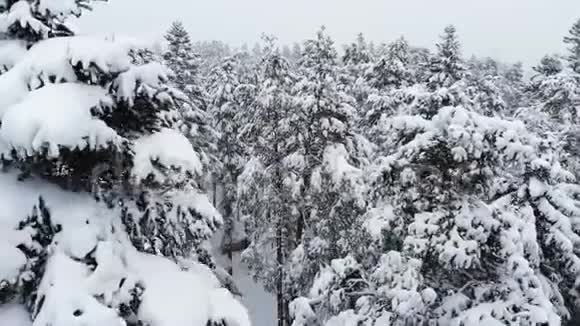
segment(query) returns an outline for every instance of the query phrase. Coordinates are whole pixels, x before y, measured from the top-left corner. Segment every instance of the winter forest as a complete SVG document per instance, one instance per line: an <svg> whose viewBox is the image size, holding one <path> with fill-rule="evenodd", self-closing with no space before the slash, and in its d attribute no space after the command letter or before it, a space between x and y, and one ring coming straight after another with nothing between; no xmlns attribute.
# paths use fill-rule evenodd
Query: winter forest
<svg viewBox="0 0 580 326"><path fill-rule="evenodd" d="M548 54L529 71L521 64L462 54L461 31L449 24L433 42L433 50L411 44L403 37L379 44L359 36L348 45L336 44L323 26L303 42L287 45L266 33L257 45L234 48L221 41L197 41L177 19L168 29L162 44L132 38L81 34L70 22L90 10L95 0L0 0L0 326L573 326L580 323L580 20L564 35L553 35L567 46L567 53ZM253 302L240 278L262 293L268 304ZM253 323L260 314L272 315L270 323Z"/></svg>

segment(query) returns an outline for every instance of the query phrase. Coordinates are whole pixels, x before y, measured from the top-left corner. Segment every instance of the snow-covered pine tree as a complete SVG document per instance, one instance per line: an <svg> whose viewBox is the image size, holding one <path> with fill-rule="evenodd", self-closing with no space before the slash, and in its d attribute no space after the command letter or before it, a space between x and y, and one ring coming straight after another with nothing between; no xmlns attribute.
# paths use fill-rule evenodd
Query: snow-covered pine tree
<svg viewBox="0 0 580 326"><path fill-rule="evenodd" d="M576 73L580 73L580 19L575 22L575 23L571 28L568 35L564 37L564 43L569 45L568 51L569 53L567 57L568 64L571 69Z"/></svg>
<svg viewBox="0 0 580 326"><path fill-rule="evenodd" d="M215 155L217 150L216 145L217 135L212 126L209 114L209 101L200 72L200 56L194 50L189 34L181 22L175 21L165 36L169 47L163 56L165 65L171 69L173 74L169 77L173 86L185 94L189 100L180 103L181 118L178 123L178 127L182 133L186 135L201 156L202 163L208 172L208 178L219 170L219 163Z"/></svg>
<svg viewBox="0 0 580 326"><path fill-rule="evenodd" d="M524 78L524 73L523 64L519 62L508 66L503 73L503 76L505 80L505 83L502 88L503 97L506 103L508 109L511 113L512 117L516 109L521 107L526 106L527 99L524 97L524 93L526 85Z"/></svg>
<svg viewBox="0 0 580 326"><path fill-rule="evenodd" d="M461 56L460 47L460 43L456 34L456 28L452 25L445 28L440 42L436 44L437 48L437 52L431 59L429 70L430 70L428 84L432 89L436 89L450 86L464 77L465 69Z"/></svg>
<svg viewBox="0 0 580 326"><path fill-rule="evenodd" d="M239 214L236 208L237 202L237 188L238 178L242 172L247 158L246 148L240 137L243 118L242 105L251 102L252 89L240 84L238 77L238 60L234 57L227 57L219 64L213 68L207 80L208 84L207 88L210 98L210 113L212 117L214 127L218 135L217 148L217 156L220 163L220 170L216 175L216 185L214 197L220 199L218 205L221 209L224 219L224 238L223 244L224 248L232 245L239 218ZM231 250L226 250L231 259Z"/></svg>
<svg viewBox="0 0 580 326"><path fill-rule="evenodd" d="M500 72L499 63L491 58L487 58L482 61L474 57L468 61L469 74L467 74L467 84L475 105L475 110L480 113L487 116L492 116L497 115L504 116L508 115L506 102L503 100L502 87L506 82Z"/></svg>
<svg viewBox="0 0 580 326"><path fill-rule="evenodd" d="M402 37L387 45L384 55L378 59L371 67L366 76L370 83L371 87L381 90L389 88L395 88L413 85L413 73L409 66L410 62L409 43Z"/></svg>
<svg viewBox="0 0 580 326"><path fill-rule="evenodd" d="M438 113L439 109L446 106L454 106L464 104L471 104L473 99L468 97L467 81L465 80L466 74L460 54L460 45L453 28L448 27L442 43L438 44L439 52L433 56L428 64L423 61L427 52L415 49L411 51L409 66L414 70L414 76L429 76L422 80L418 78L419 82L411 85L403 83L399 86L391 85L384 90L370 96L367 105L367 111L363 121L367 127L365 132L375 145L379 145L379 152L389 148L390 142L383 137L391 137L383 133L380 124L380 120L402 114L417 114L429 119ZM396 49L402 49L401 44L394 47Z"/></svg>
<svg viewBox="0 0 580 326"><path fill-rule="evenodd" d="M358 237L362 222L361 217L366 205L362 196L364 187L361 169L365 166L369 148L365 139L355 133L353 123L356 119L353 98L340 91L338 87L338 68L336 60L337 54L332 41L321 28L314 39L305 42L300 68L302 76L295 88L297 98L299 123L298 131L304 138L304 164L302 197L304 201L301 216L304 220L299 225L303 226L302 243L294 250L289 258L288 282L293 285L293 297L304 295L310 288L321 263L329 263L332 259L342 257L348 253L364 256L364 238Z"/></svg>
<svg viewBox="0 0 580 326"><path fill-rule="evenodd" d="M400 38L389 44L385 50L383 56L373 63L366 73L365 77L372 89L364 106L362 121L363 129L368 137L372 138L370 132L371 128L383 114L394 114L398 106L402 104L410 98L401 88L405 88L413 85L413 78L414 74L410 67L410 59L409 46L407 42L404 38Z"/></svg>
<svg viewBox="0 0 580 326"><path fill-rule="evenodd" d="M87 0L65 1L20 1L3 1L6 6L0 10L0 34L11 42L22 42L29 49L0 76L0 147L4 172L1 176L5 197L17 198L15 202L5 200L1 205L7 209L29 203L30 193L38 197L41 190L53 200L42 201L28 218L15 225L15 217L0 215L1 230L0 245L1 257L11 257L9 267L0 269L0 284L14 284L8 294L1 290L0 302L24 303L36 325L147 325L183 324L204 326L208 324L249 325L247 314L227 290L223 289L208 267L198 263L213 264L209 252L203 244L221 223L221 218L199 185L204 173L200 155L184 136L174 129L181 116L176 104L188 98L169 86L169 73L165 67L149 58L138 58L146 52L133 41L73 36L66 19L78 15L93 2ZM160 307L168 301L167 291L176 293L185 289L196 299L174 298L171 311ZM20 183L13 180L17 175L20 170Z"/></svg>
<svg viewBox="0 0 580 326"><path fill-rule="evenodd" d="M562 61L559 56L555 55L547 55L543 57L538 65L533 67L533 70L542 76L546 77L550 76L555 75L563 71L564 67L563 66Z"/></svg>
<svg viewBox="0 0 580 326"><path fill-rule="evenodd" d="M345 47L345 50L342 59L343 64L347 66L351 65L356 66L363 64L369 64L372 60L371 54L366 41L363 34L359 33L357 36L356 41Z"/></svg>
<svg viewBox="0 0 580 326"><path fill-rule="evenodd" d="M534 70L538 72L531 80L526 90L529 104L526 110L522 109L523 119L530 122L539 127L538 131L555 138L560 152L562 161L567 169L571 170L576 176L580 176L580 159L578 159L578 131L580 127L580 80L578 74L563 67L560 58L553 56L545 56ZM532 121L527 117L542 114L546 114L546 118L538 121ZM525 112L529 110L539 111L539 113Z"/></svg>
<svg viewBox="0 0 580 326"><path fill-rule="evenodd" d="M200 67L201 77L207 78L215 66L219 64L222 60L232 55L232 50L229 45L220 41L214 40L212 41L201 41L195 42L194 47L194 52L199 54L201 60Z"/></svg>
<svg viewBox="0 0 580 326"><path fill-rule="evenodd" d="M357 107L361 107L364 102L365 102L369 92L369 86L365 79L365 72L369 67L373 59L370 52L368 45L362 33L359 33L357 37L356 41L345 47L343 56L342 57L343 71L339 76L340 87L348 94L354 97L357 103Z"/></svg>
<svg viewBox="0 0 580 326"><path fill-rule="evenodd" d="M573 249L580 244L580 231L574 222L580 215L578 196L580 189L569 172L562 169L552 148L544 140L525 128L524 124L478 114L471 107L442 107L432 119L424 119L416 115L401 115L383 120L384 132L393 135L390 152L377 159L371 180L379 181L373 191L373 209L369 210L364 225L380 244L383 255L376 264L367 265L352 256L335 260L320 272L308 297L296 300L292 306L299 325L341 325L345 323L376 325L475 325L559 325L575 313L580 259Z"/></svg>
<svg viewBox="0 0 580 326"><path fill-rule="evenodd" d="M289 62L280 53L273 37L265 37L264 56L260 65L260 79L255 102L248 109L245 119L247 123L242 130L242 137L251 149L251 156L239 180L240 198L238 208L243 215L247 233L250 237L250 247L243 252L243 260L248 264L253 278L259 280L269 292L277 294L278 326L288 325L287 303L292 294L291 287L284 284L288 254L297 247L303 227L300 217L304 162L304 140L297 131L298 123L292 92L296 77L291 74Z"/></svg>

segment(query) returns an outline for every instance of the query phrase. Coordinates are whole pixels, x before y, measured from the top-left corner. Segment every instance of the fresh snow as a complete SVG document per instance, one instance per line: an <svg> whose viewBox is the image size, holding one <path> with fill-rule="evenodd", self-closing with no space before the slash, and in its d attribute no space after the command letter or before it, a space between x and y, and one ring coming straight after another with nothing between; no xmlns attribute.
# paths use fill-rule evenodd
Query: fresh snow
<svg viewBox="0 0 580 326"><path fill-rule="evenodd" d="M37 154L47 147L49 156L56 158L59 154L59 147L65 147L71 149L81 149L89 148L93 150L107 147L118 140L118 135L101 120L92 116L91 109L109 106L112 102L106 91L102 87L72 83L48 85L32 92L22 101L8 108L2 117L2 125L0 129L0 139L23 156Z"/></svg>
<svg viewBox="0 0 580 326"><path fill-rule="evenodd" d="M206 321L211 317L224 318L229 321L238 322L233 326L251 326L248 314L244 307L235 300L229 292L225 293L223 289L218 288L219 283L210 271L202 267L198 268L196 274L181 271L178 266L163 258L142 254L129 256L129 262L134 272L141 275L147 289L144 295L140 317L156 326L191 325L198 326L205 326Z"/></svg>
<svg viewBox="0 0 580 326"><path fill-rule="evenodd" d="M132 170L132 175L138 180L144 180L151 174L157 177L161 174L152 162L156 162L167 168L175 168L195 174L201 174L203 167L199 156L192 147L187 138L177 131L165 128L160 131L151 135L140 138L136 140L133 148L134 152L134 166Z"/></svg>
<svg viewBox="0 0 580 326"><path fill-rule="evenodd" d="M48 34L49 30L42 22L33 17L32 13L32 9L30 3L25 0L18 1L10 7L10 11L4 15L0 15L0 33L6 33L12 25L17 24L24 28L28 27L38 34L45 36Z"/></svg>
<svg viewBox="0 0 580 326"><path fill-rule="evenodd" d="M38 11L41 13L45 13L50 14L53 16L61 17L65 17L71 15L77 16L81 14L81 8L78 3L78 1L72 0L38 0Z"/></svg>
<svg viewBox="0 0 580 326"><path fill-rule="evenodd" d="M23 58L27 51L25 42L20 40L0 40L0 73L2 73L2 70L7 70L13 67L17 62Z"/></svg>
<svg viewBox="0 0 580 326"><path fill-rule="evenodd" d="M157 95L157 90L161 87L163 82L168 80L168 77L170 73L168 69L159 63L155 62L139 66L132 67L118 76L114 83L117 90L117 98L128 103L130 107L133 106L135 94L140 94L144 92L151 98Z"/></svg>
<svg viewBox="0 0 580 326"><path fill-rule="evenodd" d="M251 326L270 326L276 324L276 307L275 296L264 289L262 285L253 280L247 266L243 263L239 252L233 253L232 262L230 263L227 258L218 251L219 245L224 232L217 232L212 240L214 250L214 254L218 263L223 267L232 266L233 273L233 277L235 284L241 292L240 300L246 308L251 318Z"/></svg>
<svg viewBox="0 0 580 326"><path fill-rule="evenodd" d="M16 304L8 304L0 306L0 321L2 321L2 325L11 326L32 326L32 321L31 321L28 313L23 306Z"/></svg>
<svg viewBox="0 0 580 326"><path fill-rule="evenodd" d="M207 267L201 266L185 271L168 259L137 252L131 245L123 232L111 233L113 229L122 230L118 210L111 210L96 202L88 195L66 192L40 181L32 180L19 182L15 173L1 173L0 178L0 206L4 207L0 215L2 235L0 239L0 255L3 259L10 259L10 264L2 264L0 279L9 279L26 261L23 256L15 255L14 244L26 242L26 231L15 231L18 221L28 216L41 195L45 199L54 223L62 224L64 230L57 234L48 260L46 272L39 287L39 294L46 296L43 306L36 320L36 325L74 326L124 325L115 311L107 306L115 307L118 302L128 298L130 288L133 284L142 283L145 289L139 315L155 326L175 325L182 322L192 326L205 326L208 318L217 317L240 322L234 326L251 326L246 309L231 294L225 292L213 274ZM2 323L14 320L15 325L29 326L25 319L29 316L21 312L22 307L10 306L0 308L0 319ZM83 263L73 260L94 249L97 267L93 272ZM102 296L103 303L96 300L94 296Z"/></svg>
<svg viewBox="0 0 580 326"><path fill-rule="evenodd" d="M82 36L68 37L54 38L38 42L28 50L18 62L5 74L0 75L0 89L7 89L11 92L4 93L0 100L0 118L7 111L9 107L21 101L30 91L54 82L75 82L79 79L72 67L78 65L87 68L94 67L89 77L95 78L98 70L111 73L118 73L126 71L130 68L131 63L128 51L132 48L132 44L108 40L101 38Z"/></svg>

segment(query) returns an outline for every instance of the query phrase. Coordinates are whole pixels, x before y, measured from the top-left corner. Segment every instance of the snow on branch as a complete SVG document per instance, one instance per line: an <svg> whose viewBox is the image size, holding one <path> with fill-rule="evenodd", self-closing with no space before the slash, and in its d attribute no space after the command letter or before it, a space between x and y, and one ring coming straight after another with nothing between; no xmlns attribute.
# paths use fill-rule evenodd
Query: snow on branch
<svg viewBox="0 0 580 326"><path fill-rule="evenodd" d="M176 131L169 129L163 129L159 132L136 140L133 148L134 152L134 165L132 174L138 182L145 179L152 174L156 179L164 177L159 170L153 163L155 162L166 168L177 168L184 172L189 172L195 174L201 174L203 168L198 153L196 153L187 139L181 134Z"/></svg>
<svg viewBox="0 0 580 326"><path fill-rule="evenodd" d="M30 3L25 0L20 0L13 5L7 13L0 15L0 33L7 33L15 24L22 28L30 28L35 33L42 36L44 38L49 34L50 29L39 20L34 17Z"/></svg>
<svg viewBox="0 0 580 326"><path fill-rule="evenodd" d="M100 148L105 148L119 141L119 136L102 121L92 116L91 110L95 108L104 108L112 105L112 100L102 87L65 83L64 84L50 85L30 93L23 101L9 108L2 118L2 125L0 129L0 139L23 156L29 156L47 149L50 157L58 157L60 147L65 147L71 149L81 149L89 148L93 150Z"/></svg>

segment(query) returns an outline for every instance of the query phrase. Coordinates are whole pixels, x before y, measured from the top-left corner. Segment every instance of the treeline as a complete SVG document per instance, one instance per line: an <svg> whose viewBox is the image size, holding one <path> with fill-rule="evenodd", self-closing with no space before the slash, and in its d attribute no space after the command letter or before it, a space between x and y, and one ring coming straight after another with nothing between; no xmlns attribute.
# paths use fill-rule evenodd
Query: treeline
<svg viewBox="0 0 580 326"><path fill-rule="evenodd" d="M219 194L226 225L226 244L247 236L249 245L241 255L255 278L278 297L278 325L476 325L557 325L577 321L580 277L580 211L579 160L580 20L563 40L570 46L567 56L549 55L536 65L532 79L525 79L522 64L504 64L490 58L463 58L459 38L453 25L445 28L434 52L408 44L404 37L377 47L360 36L340 54L323 27L313 38L291 48L278 46L274 37L264 36L262 45L232 53L220 42L193 44L181 24L175 23L166 37L171 45L167 62L176 73L175 80L197 104L206 129L191 131L195 146L206 146L214 190Z"/></svg>

